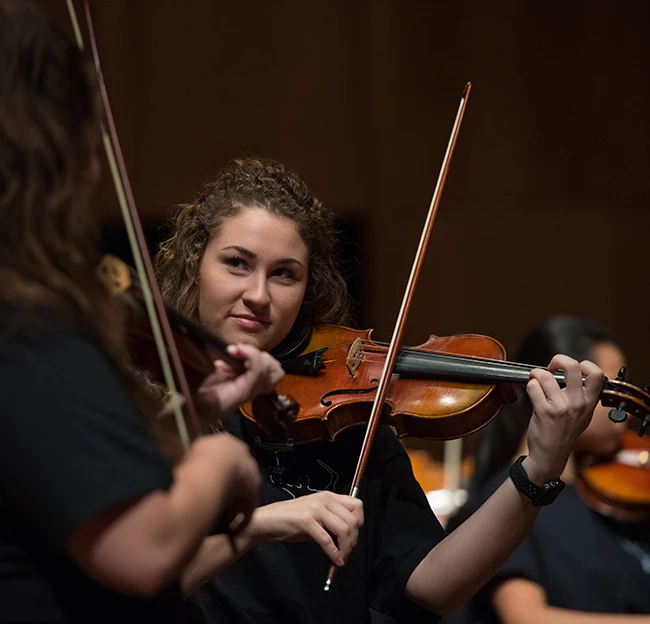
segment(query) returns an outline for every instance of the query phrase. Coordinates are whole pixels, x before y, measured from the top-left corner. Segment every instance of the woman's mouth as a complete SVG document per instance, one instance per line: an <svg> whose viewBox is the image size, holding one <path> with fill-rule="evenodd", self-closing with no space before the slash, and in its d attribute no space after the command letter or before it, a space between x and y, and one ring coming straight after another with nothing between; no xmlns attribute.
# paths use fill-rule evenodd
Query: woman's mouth
<svg viewBox="0 0 650 624"><path fill-rule="evenodd" d="M262 320L252 315L231 315L231 317L238 326L243 329L249 331L258 331L267 327L270 323Z"/></svg>

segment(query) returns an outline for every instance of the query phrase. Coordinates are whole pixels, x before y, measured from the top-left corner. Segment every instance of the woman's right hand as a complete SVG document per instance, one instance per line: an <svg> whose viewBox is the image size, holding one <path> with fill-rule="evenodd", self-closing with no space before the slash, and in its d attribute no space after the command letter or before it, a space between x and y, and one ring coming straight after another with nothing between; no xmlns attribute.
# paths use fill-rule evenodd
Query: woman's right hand
<svg viewBox="0 0 650 624"><path fill-rule="evenodd" d="M258 465L250 453L248 445L237 438L226 433L200 437L191 445L190 454L195 457L200 456L206 461L213 464L217 470L223 470L226 478L226 491L222 511L229 520L237 519L237 531L241 530L247 526L253 512L260 502L260 490L261 480Z"/></svg>
<svg viewBox="0 0 650 624"><path fill-rule="evenodd" d="M206 378L198 391L198 398L203 411L207 411L212 419L219 419L237 407L261 394L268 393L274 390L275 386L284 376L284 372L280 363L267 352L261 351L252 345L242 344L228 345L228 354L244 362L245 371L239 375L226 363L222 360L214 360L215 371Z"/></svg>
<svg viewBox="0 0 650 624"><path fill-rule="evenodd" d="M345 565L352 549L357 544L359 529L364 523L363 505L360 500L347 495L336 494L328 491L323 491L291 500L274 503L256 509L250 523L249 530L252 534L253 540L260 542L272 540L294 542L313 540L319 545L334 564L340 566Z"/></svg>

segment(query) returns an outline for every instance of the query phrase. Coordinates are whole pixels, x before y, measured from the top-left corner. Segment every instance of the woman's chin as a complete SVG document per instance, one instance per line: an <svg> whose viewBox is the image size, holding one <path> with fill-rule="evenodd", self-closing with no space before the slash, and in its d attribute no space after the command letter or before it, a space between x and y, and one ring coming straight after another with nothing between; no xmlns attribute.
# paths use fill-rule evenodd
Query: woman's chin
<svg viewBox="0 0 650 624"><path fill-rule="evenodd" d="M228 332L225 341L230 344L234 344L234 343L251 345L256 347L261 350L268 350L267 346L268 338L260 332L254 333L243 331L235 331L233 332Z"/></svg>
<svg viewBox="0 0 650 624"><path fill-rule="evenodd" d="M217 327L209 327L206 323L206 328L223 341L228 344L245 344L254 346L263 351L268 351L281 341L279 340L274 340L273 336L269 336L267 331L261 330L252 331L242 327L236 323L226 322Z"/></svg>

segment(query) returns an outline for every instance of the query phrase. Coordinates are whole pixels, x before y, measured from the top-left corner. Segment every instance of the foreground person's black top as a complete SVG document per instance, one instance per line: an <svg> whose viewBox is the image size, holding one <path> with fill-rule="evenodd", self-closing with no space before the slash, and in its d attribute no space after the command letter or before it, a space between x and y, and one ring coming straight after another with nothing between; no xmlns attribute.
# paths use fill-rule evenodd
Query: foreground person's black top
<svg viewBox="0 0 650 624"><path fill-rule="evenodd" d="M167 489L172 481L171 462L161 455L130 402L115 370L93 340L85 333L30 319L6 307L0 307L0 490L0 622L118 622L122 620L146 622L179 622L181 605L178 587L172 587L155 600L140 600L109 591L85 575L63 551L65 539L92 517L117 504L131 500L157 489Z"/></svg>

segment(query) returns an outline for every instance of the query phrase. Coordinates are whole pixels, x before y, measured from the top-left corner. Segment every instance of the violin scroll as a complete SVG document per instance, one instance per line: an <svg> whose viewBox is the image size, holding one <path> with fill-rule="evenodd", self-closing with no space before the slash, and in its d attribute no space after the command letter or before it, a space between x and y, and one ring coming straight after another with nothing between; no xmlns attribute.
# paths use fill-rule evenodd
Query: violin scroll
<svg viewBox="0 0 650 624"><path fill-rule="evenodd" d="M601 396L601 402L603 406L610 407L609 418L614 422L624 422L629 415L640 419L639 437L643 437L650 422L650 389L646 386L640 388L625 381L626 371L624 366L615 380L604 380Z"/></svg>

